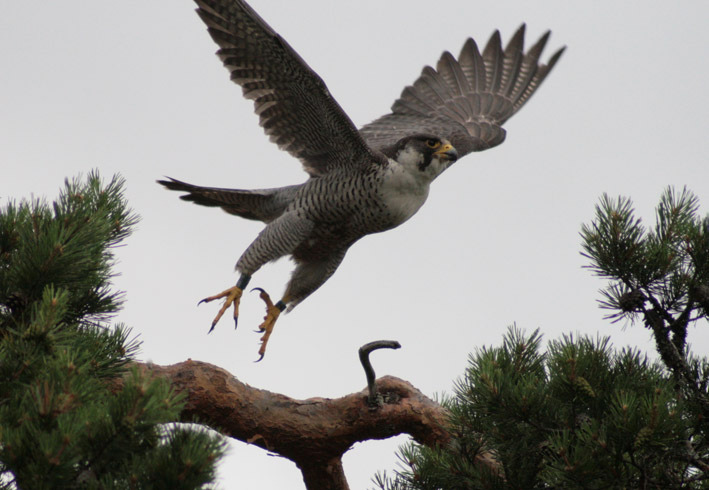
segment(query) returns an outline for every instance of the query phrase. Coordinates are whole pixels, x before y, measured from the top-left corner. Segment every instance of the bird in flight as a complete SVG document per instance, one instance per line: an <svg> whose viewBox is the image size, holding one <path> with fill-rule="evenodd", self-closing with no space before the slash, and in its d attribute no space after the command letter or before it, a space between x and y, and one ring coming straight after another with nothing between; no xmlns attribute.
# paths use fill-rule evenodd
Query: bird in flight
<svg viewBox="0 0 709 490"><path fill-rule="evenodd" d="M413 85L405 88L389 113L358 129L332 96L321 78L310 68L294 49L243 0L196 0L198 13L219 48L217 54L231 75L231 80L241 86L245 97L253 101L260 124L272 142L299 160L309 177L305 183L278 188L247 190L197 186L169 178L157 181L168 189L187 193L180 198L204 206L220 207L231 214L267 224L238 260L235 267L240 276L235 286L199 302L224 301L210 327L210 332L230 306L236 324L241 296L252 276L266 263L290 255L296 265L282 298L274 304L266 292L258 289L266 305L266 315L259 329L262 334L259 355L263 357L277 318L285 310L290 311L333 276L350 246L364 236L395 228L413 216L426 200L431 182L463 155L500 145L507 135L501 125L525 104L560 58L564 47L555 52L545 65L539 61L550 34L546 33L530 48L524 52L525 25L521 26L504 48L496 30L481 53L472 37L465 42L457 59L446 50L434 68L427 65Z"/></svg>

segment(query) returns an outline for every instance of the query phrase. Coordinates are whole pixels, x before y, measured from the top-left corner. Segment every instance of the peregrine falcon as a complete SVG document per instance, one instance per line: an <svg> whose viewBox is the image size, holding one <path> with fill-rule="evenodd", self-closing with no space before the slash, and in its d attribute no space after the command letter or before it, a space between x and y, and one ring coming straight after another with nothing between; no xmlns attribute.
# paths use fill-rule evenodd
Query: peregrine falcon
<svg viewBox="0 0 709 490"><path fill-rule="evenodd" d="M431 182L463 155L497 146L506 138L502 124L525 104L560 58L564 48L557 50L545 65L538 62L550 34L546 33L525 53L523 24L504 48L496 30L481 53L471 37L465 42L458 58L445 51L434 68L427 65L412 86L407 86L388 113L358 130L327 89L325 83L278 33L273 30L244 0L196 0L197 12L219 48L217 55L231 74L231 80L241 86L245 97L254 101L255 111L266 134L278 147L299 159L309 177L305 183L278 188L245 190L197 186L169 178L158 182L171 190L186 192L181 199L205 206L219 207L231 214L267 224L238 260L236 270L241 274L235 286L199 302L225 300L211 325L210 333L227 309L232 305L236 324L241 295L253 275L266 263L288 255L297 263L282 298L274 304L265 291L260 291L268 312L258 330L262 332L259 361L263 357L276 320L285 309L289 311L320 287L337 269L350 246L364 236L392 229L412 217L426 200Z"/></svg>

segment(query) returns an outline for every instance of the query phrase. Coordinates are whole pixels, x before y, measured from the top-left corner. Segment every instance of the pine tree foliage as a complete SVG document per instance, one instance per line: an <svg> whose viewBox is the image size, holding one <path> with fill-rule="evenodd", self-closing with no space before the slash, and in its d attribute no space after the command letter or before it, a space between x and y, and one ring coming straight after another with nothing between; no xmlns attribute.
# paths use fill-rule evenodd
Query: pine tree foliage
<svg viewBox="0 0 709 490"><path fill-rule="evenodd" d="M709 489L709 395L709 362L690 353L686 339L689 325L706 328L709 305L709 218L698 217L698 199L688 191L667 190L659 202L654 229L646 230L629 199L602 197L593 222L582 227L583 253L590 261L589 269L609 281L602 293L601 306L610 310L609 319L639 321L653 333L660 358L654 363L635 349L613 349L609 339L566 336L543 347L538 330L529 336L511 327L500 347L480 349L471 355L467 372L456 385L454 395L442 401L450 411L451 444L442 448L429 448L411 442L399 450L402 467L394 476L376 475L375 484L386 490L439 489L647 489ZM491 455L498 467L482 464L475 458Z"/></svg>
<svg viewBox="0 0 709 490"><path fill-rule="evenodd" d="M681 387L683 395L697 404L705 418L709 418L709 394L707 390L707 362L694 359L686 349L688 327L699 322L702 328L707 328L706 320L709 313L709 217L701 218L698 214L699 199L685 188L680 193L669 187L662 196L656 210L656 222L653 229L646 230L640 219L635 217L632 202L627 198L612 199L605 195L597 207L595 220L582 228L584 254L590 261L589 268L596 274L609 280L608 285L602 292L601 306L611 311L608 317L614 320L627 319L634 323L639 320L653 333L658 353Z"/></svg>
<svg viewBox="0 0 709 490"><path fill-rule="evenodd" d="M399 455L404 467L392 479L380 474L375 479L379 488L392 490L417 489L515 489L708 488L704 466L709 450L702 431L703 420L690 402L679 396L673 379L661 365L651 362L637 351L628 349L614 350L608 338L599 339L566 337L550 342L543 353L538 330L528 336L511 327L501 347L481 349L471 356L467 372L456 384L454 396L444 401L451 414L450 427L454 441L446 448L430 448L411 443L402 448ZM475 461L482 454L491 454L500 466L498 472Z"/></svg>
<svg viewBox="0 0 709 490"><path fill-rule="evenodd" d="M59 197L50 205L41 200L8 202L0 212L0 488L205 488L214 478L215 461L223 452L222 442L205 432L163 425L176 419L184 402L165 381L149 378L135 370L126 374L127 365L139 346L124 326L109 327L108 320L121 304L121 295L110 289L115 248L129 235L138 218L125 204L122 179L115 177L105 185L97 173L67 182ZM123 375L127 377L122 390L114 394L107 380Z"/></svg>
<svg viewBox="0 0 709 490"><path fill-rule="evenodd" d="M590 268L598 275L610 279L608 287L603 291L604 299L602 305L613 312L610 317L615 320L622 318L635 319L646 311L646 307L657 307L683 320L696 320L696 312L705 317L704 307L709 299L707 288L709 284L709 217L702 219L697 216L698 198L685 188L680 194L671 188L664 193L656 210L656 223L654 229L647 231L639 218L634 216L633 205L630 199L621 197L614 199L604 195L596 209L596 219L589 225L583 226L582 232L584 255L591 260Z"/></svg>

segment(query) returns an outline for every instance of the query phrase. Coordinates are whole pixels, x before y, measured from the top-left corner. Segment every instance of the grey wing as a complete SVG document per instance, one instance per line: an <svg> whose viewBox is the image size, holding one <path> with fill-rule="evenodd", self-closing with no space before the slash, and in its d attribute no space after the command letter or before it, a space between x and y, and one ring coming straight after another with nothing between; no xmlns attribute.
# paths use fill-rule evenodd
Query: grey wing
<svg viewBox="0 0 709 490"><path fill-rule="evenodd" d="M392 112L362 127L360 132L371 147L381 149L390 146L404 136L417 133L430 133L449 139L461 157L470 152L488 149L503 142L506 134L501 125L523 106L555 65L565 48L558 49L546 64L540 64L539 59L550 34L546 33L525 54L524 49L524 23L517 31L503 50L499 30L493 34L481 54L474 40L470 37L464 45L457 60L450 52L444 52L434 69L428 65L412 86L407 86L392 107Z"/></svg>
<svg viewBox="0 0 709 490"><path fill-rule="evenodd" d="M260 123L272 142L301 160L305 170L312 176L322 175L334 167L367 164L380 160L365 143L352 122L331 95L323 81L301 58L251 7L241 0L195 0L198 6L197 12L206 25L212 38L220 47L217 54L231 74L231 80L240 85L246 98L253 100Z"/></svg>
<svg viewBox="0 0 709 490"><path fill-rule="evenodd" d="M248 219L257 220L269 223L281 215L291 201L302 184L273 189L245 190L208 187L198 186L167 177L170 180L158 180L157 182L169 189L188 193L179 198L201 205L212 207L220 207L228 213Z"/></svg>

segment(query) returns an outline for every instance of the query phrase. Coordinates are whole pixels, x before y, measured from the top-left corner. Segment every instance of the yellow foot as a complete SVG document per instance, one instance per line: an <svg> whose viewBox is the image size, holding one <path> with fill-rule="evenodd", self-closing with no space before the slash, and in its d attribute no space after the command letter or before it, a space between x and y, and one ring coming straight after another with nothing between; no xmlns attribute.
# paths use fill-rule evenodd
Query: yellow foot
<svg viewBox="0 0 709 490"><path fill-rule="evenodd" d="M284 303L282 301L274 305L269 296L262 288L254 288L260 292L260 298L266 303L267 311L264 321L259 327L259 331L264 333L261 339L261 346L258 352L260 358L255 362L258 362L262 360L265 354L267 344L273 330L276 321L285 307Z"/></svg>
<svg viewBox="0 0 709 490"><path fill-rule="evenodd" d="M211 327L208 333L211 333L217 323L221 318L227 309L233 304L233 308L234 310L233 315L235 327L236 328L238 320L238 312L240 300L243 290L237 286L235 286L215 295L202 299L198 304L224 298L224 302L221 308L212 322Z"/></svg>

